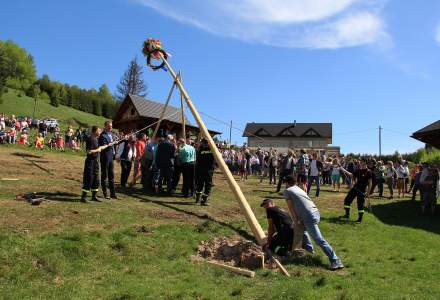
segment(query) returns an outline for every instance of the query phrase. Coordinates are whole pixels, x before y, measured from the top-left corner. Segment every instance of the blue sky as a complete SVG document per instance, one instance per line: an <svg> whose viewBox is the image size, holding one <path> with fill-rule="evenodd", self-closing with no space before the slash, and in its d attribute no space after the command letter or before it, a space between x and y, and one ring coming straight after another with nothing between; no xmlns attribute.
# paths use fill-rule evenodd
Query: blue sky
<svg viewBox="0 0 440 300"><path fill-rule="evenodd" d="M130 59L136 55L143 60L140 50L144 39L150 37L162 39L166 50L172 54L170 62L176 70L182 70L185 87L200 111L225 121L233 120L235 127L243 128L247 122L333 122L333 144L341 147L343 152L378 152L378 125L383 127L383 153L411 151L424 146L407 135L440 118L440 1L334 0L229 0L217 1L195 0L104 0L48 1L2 0L0 14L0 39L11 39L27 49L34 56L39 75L47 73L51 78L86 88L97 87L104 83L114 90ZM149 87L149 98L163 102L172 82L167 72L154 72L146 68L144 75ZM228 138L228 128L219 122L204 118L208 127L224 132L222 138ZM242 142L241 132L233 129L233 142ZM176 96L171 102L176 106L179 100Z"/></svg>

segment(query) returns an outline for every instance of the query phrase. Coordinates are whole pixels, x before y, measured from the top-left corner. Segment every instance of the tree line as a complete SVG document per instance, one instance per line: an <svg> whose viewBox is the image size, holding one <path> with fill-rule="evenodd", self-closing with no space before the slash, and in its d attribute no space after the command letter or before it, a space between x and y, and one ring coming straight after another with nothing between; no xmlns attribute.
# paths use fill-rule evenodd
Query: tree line
<svg viewBox="0 0 440 300"><path fill-rule="evenodd" d="M99 116L103 116L112 119L119 106L119 100L123 100L126 94L130 93L142 96L147 95L147 88L145 83L142 78L142 68L137 62L136 58L132 59L117 88L117 94L113 96L106 84L101 85L99 89L83 89L76 85L71 85L50 79L48 75L44 75L37 79L36 70L33 57L26 50L10 40L4 41L0 41L0 104L2 94L5 92L6 88L10 88L25 92L27 96L37 99L49 101L51 105L56 107L63 105Z"/></svg>

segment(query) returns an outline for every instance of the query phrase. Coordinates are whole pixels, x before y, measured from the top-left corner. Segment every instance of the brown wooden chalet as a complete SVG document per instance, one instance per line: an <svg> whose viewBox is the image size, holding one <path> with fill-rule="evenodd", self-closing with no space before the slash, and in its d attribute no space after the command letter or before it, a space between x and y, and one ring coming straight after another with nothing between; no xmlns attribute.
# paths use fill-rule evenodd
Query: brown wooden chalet
<svg viewBox="0 0 440 300"><path fill-rule="evenodd" d="M440 149L440 120L437 121L413 133L411 137L420 141L426 144L437 148Z"/></svg>
<svg viewBox="0 0 440 300"><path fill-rule="evenodd" d="M247 137L249 147L259 147L265 149L272 148L276 148L284 151L288 149L313 149L321 152L325 152L334 154L338 154L341 148L334 146L329 146L332 142L332 123L298 123L294 122L292 123L247 123L246 127L243 134L243 137Z"/></svg>
<svg viewBox="0 0 440 300"><path fill-rule="evenodd" d="M127 132L139 130L158 121L165 104L163 104L134 95L128 94L121 104L113 120L113 126L117 129L123 132ZM180 138L182 131L182 125L180 108L168 105L159 129L159 135L163 136L168 133L175 134ZM199 128L191 124L184 115L185 121L187 137L198 136L199 132ZM209 130L211 137L221 133L213 130ZM155 124L150 128L155 129Z"/></svg>

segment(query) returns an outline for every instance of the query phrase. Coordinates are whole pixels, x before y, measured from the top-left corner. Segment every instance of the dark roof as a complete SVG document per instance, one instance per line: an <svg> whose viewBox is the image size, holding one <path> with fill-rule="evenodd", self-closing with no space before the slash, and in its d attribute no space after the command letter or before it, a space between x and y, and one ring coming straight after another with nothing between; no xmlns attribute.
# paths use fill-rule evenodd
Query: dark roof
<svg viewBox="0 0 440 300"><path fill-rule="evenodd" d="M414 135L420 133L425 133L430 131L439 130L440 130L440 120L437 121L419 130L412 134Z"/></svg>
<svg viewBox="0 0 440 300"><path fill-rule="evenodd" d="M332 123L247 123L246 127L243 134L244 137L255 136L253 135L264 137L288 136L301 137L307 137L309 132L317 136L327 138L332 138Z"/></svg>
<svg viewBox="0 0 440 300"><path fill-rule="evenodd" d="M129 94L128 97L130 97L134 106L141 117L155 118L159 119L162 111L165 105L161 103L146 99L142 97L135 95ZM181 119L180 108L175 107L170 105L168 105L164 115L164 119L177 123L181 123ZM185 124L192 126L188 120L185 115Z"/></svg>
<svg viewBox="0 0 440 300"><path fill-rule="evenodd" d="M411 137L425 143L433 146L440 149L440 120L437 121L413 133Z"/></svg>

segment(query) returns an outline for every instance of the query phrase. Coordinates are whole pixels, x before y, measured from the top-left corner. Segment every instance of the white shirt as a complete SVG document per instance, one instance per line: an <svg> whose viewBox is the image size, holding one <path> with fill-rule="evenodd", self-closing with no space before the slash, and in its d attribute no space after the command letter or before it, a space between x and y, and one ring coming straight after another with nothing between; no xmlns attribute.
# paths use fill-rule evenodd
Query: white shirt
<svg viewBox="0 0 440 300"><path fill-rule="evenodd" d="M129 145L129 150L127 154L127 161L133 161L136 156L136 149L135 145ZM120 159L121 156L123 152L125 143L122 143L118 145L116 156L116 159Z"/></svg>

